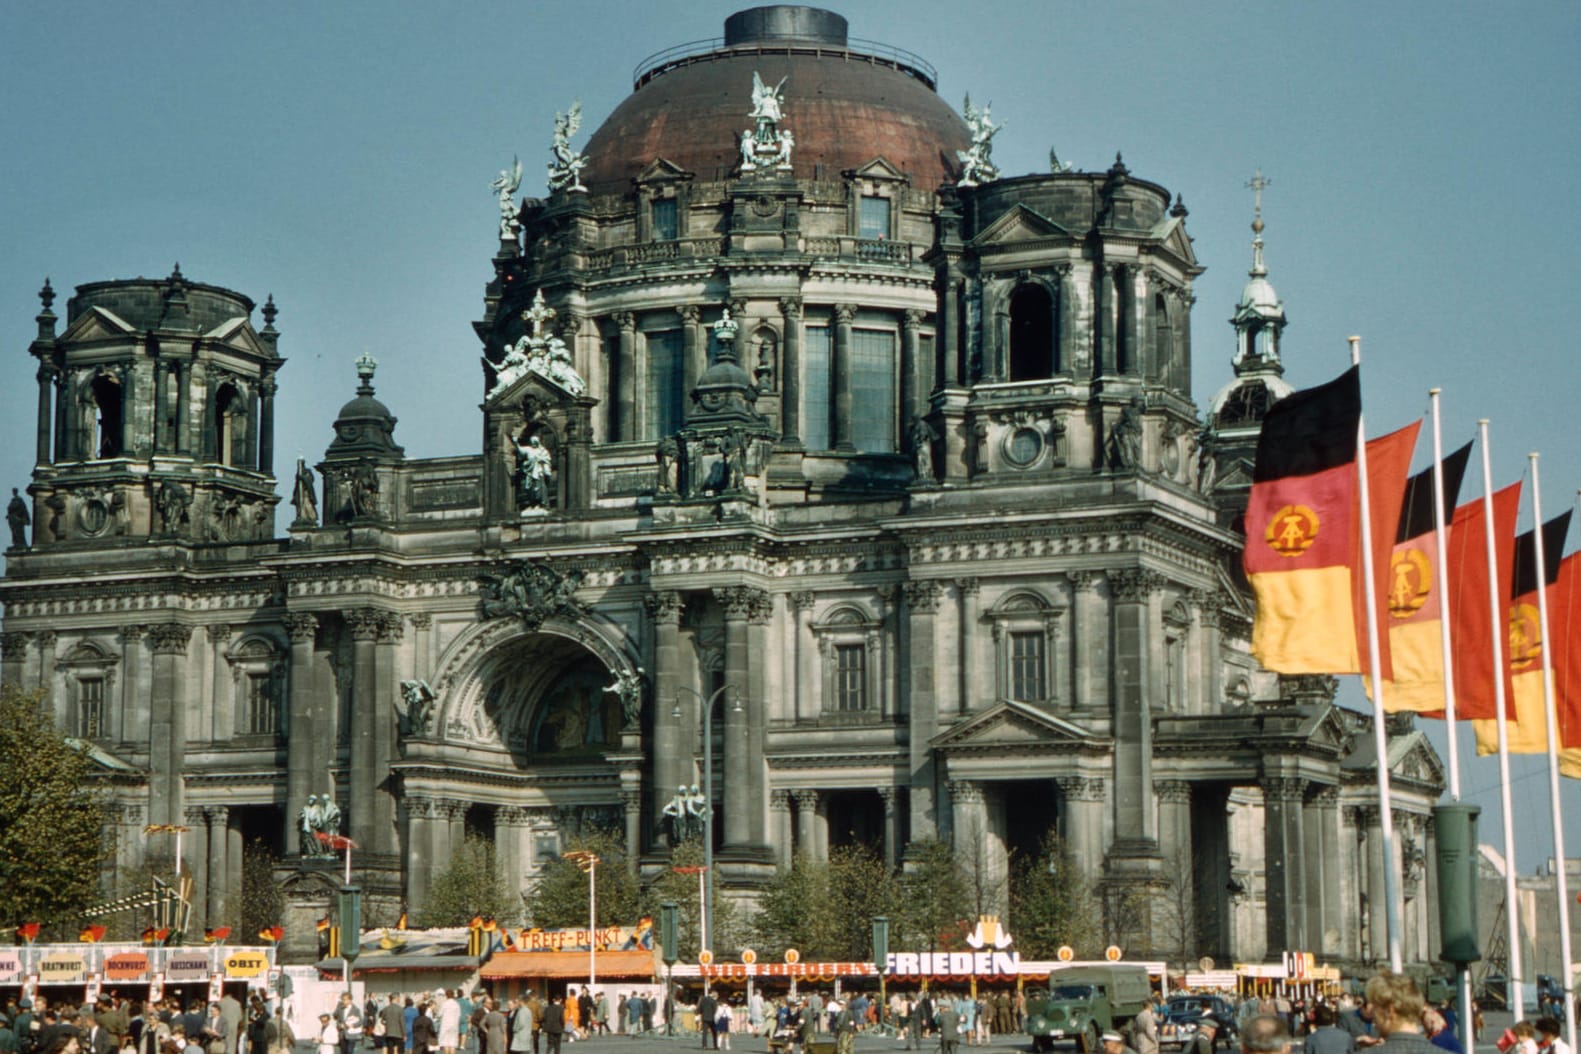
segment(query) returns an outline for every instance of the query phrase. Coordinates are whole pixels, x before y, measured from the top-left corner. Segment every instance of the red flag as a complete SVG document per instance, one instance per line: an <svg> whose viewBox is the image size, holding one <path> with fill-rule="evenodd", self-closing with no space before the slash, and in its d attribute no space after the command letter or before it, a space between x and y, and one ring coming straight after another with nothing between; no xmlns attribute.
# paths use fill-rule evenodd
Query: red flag
<svg viewBox="0 0 1581 1054"><path fill-rule="evenodd" d="M1421 423L1417 421L1392 433L1367 442L1367 468L1374 576L1375 619L1379 632L1380 654L1379 661L1385 678L1392 677L1389 625L1390 621L1390 589L1392 557L1410 473L1409 468ZM1367 666L1365 581L1362 574L1361 537L1358 529L1355 543L1354 608L1362 669Z"/></svg>
<svg viewBox="0 0 1581 1054"><path fill-rule="evenodd" d="M105 926L95 924L84 927L79 934L79 941L86 943L96 943L102 940L107 931Z"/></svg>
<svg viewBox="0 0 1581 1054"><path fill-rule="evenodd" d="M1457 719L1491 719L1496 711L1494 678L1495 668L1490 635L1489 584L1486 529L1482 498L1462 505L1454 513L1448 545L1451 633L1453 649ZM1513 568L1513 546L1522 485L1517 482L1492 495L1494 537L1496 544L1497 581L1492 585L1501 611L1506 607Z"/></svg>
<svg viewBox="0 0 1581 1054"><path fill-rule="evenodd" d="M1557 716L1560 732L1560 773L1573 778L1581 778L1581 552L1564 558L1560 566L1558 583L1550 592L1550 628L1555 644L1553 653Z"/></svg>
<svg viewBox="0 0 1581 1054"><path fill-rule="evenodd" d="M1546 712L1543 661L1550 642L1544 639L1540 618L1539 591L1545 592L1550 611L1555 604L1554 590L1571 513L1566 512L1542 525L1545 567L1537 567L1537 533L1535 528L1514 539L1510 599L1507 610L1507 644L1506 661L1508 672L1505 721L1507 748L1510 753L1543 753L1547 751ZM1475 722L1479 755L1497 752L1498 726L1490 719Z"/></svg>

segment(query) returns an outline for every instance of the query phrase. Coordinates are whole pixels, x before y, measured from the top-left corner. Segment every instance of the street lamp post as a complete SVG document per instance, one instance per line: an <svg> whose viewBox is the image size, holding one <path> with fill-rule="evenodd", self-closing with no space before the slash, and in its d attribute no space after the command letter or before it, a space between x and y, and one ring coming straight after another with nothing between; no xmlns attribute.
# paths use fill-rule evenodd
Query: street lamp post
<svg viewBox="0 0 1581 1054"><path fill-rule="evenodd" d="M572 861L589 876L589 923L588 932L589 954L589 979L588 983L589 997L596 980L596 868L600 860L597 854L589 850L575 850L561 854L564 858Z"/></svg>
<svg viewBox="0 0 1581 1054"><path fill-rule="evenodd" d="M694 696L702 706L704 753L703 796L705 893L703 898L701 931L711 941L713 934L712 924L714 893L713 832L714 817L713 800L713 754L712 715L715 703L727 692L735 687L727 683L716 690L705 700L700 693L686 686L676 685L677 690ZM672 710L672 718L678 719L682 716L678 699ZM739 697L734 697L732 712L741 712Z"/></svg>

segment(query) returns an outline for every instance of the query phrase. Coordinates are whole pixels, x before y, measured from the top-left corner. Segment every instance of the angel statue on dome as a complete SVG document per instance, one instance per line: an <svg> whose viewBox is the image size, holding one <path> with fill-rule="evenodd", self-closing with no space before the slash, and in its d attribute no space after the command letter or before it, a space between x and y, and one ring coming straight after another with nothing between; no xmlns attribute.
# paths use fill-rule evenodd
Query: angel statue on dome
<svg viewBox="0 0 1581 1054"><path fill-rule="evenodd" d="M783 118L781 90L789 77L784 77L771 89L764 83L758 72L754 69L752 96L753 108L749 115L760 122L765 121L776 124Z"/></svg>
<svg viewBox="0 0 1581 1054"><path fill-rule="evenodd" d="M501 216L500 223L500 241L514 241L520 226L518 215L519 210L515 200L515 195L520 186L522 175L522 170L519 158L513 158L513 165L511 169L501 171L490 186L498 195Z"/></svg>
<svg viewBox="0 0 1581 1054"><path fill-rule="evenodd" d="M551 150L554 160L548 165L548 184L551 191L567 190L573 192L587 193L580 181L580 173L587 163L585 155L571 149L568 141L579 130L581 122L580 100L574 102L569 110L555 115L555 130Z"/></svg>

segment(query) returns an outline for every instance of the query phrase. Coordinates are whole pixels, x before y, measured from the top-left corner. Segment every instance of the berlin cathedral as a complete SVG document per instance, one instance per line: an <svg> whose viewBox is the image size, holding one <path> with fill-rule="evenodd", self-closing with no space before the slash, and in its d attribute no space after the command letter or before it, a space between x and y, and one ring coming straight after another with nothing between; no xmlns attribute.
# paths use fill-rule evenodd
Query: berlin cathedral
<svg viewBox="0 0 1581 1054"><path fill-rule="evenodd" d="M579 112L560 115L547 197L520 197L520 168L499 174L499 240L482 293L475 439L446 457L407 457L366 355L339 377L351 398L324 428L322 457L282 465L273 424L282 346L274 305L182 275L78 284L58 317L46 284L29 362L4 367L10 385L37 370L36 467L13 512L2 600L4 680L45 692L58 723L90 751L106 789L115 848L104 885L166 850L143 827L183 823L199 925L235 924L244 853L269 845L291 910L321 914L338 873L314 862L314 818L340 811L376 925L424 904L434 872L466 836L491 838L511 884L523 886L580 831L617 831L636 867L665 866L678 787L712 794L720 895L743 901L792 856L860 841L898 868L927 839L945 840L1003 887L1009 860L1057 830L1095 885L1188 899L1199 953L1230 963L1308 949L1327 962L1362 964L1383 956L1383 866L1370 718L1335 706L1333 678L1273 676L1253 661L1239 527L1262 412L1292 389L1282 378L1283 305L1263 268L1260 210L1244 295L1206 347L1232 367L1205 406L1191 392L1194 255L1182 199L1125 167L1003 175L992 163L993 115L945 103L923 58L848 38L846 18L823 10L773 5L731 15L720 39L666 52L638 68L630 95L575 149ZM1405 885L1405 959L1424 963L1437 947L1431 810L1443 784L1438 756L1409 722L1391 726L1389 758Z"/></svg>

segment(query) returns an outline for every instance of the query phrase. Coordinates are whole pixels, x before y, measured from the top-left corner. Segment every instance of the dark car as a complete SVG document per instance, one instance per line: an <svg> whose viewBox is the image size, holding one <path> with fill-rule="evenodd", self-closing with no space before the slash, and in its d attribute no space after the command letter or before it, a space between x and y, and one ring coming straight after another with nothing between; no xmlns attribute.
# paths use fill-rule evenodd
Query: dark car
<svg viewBox="0 0 1581 1054"><path fill-rule="evenodd" d="M1171 996L1166 1003L1160 1016L1158 1027L1160 1046L1185 1046L1195 1037L1199 1021L1205 1016L1213 1019L1219 1025L1214 1044L1234 1047L1236 1038L1236 1018L1234 1005L1226 998L1218 995Z"/></svg>

